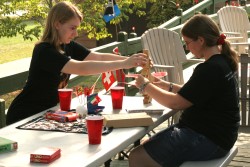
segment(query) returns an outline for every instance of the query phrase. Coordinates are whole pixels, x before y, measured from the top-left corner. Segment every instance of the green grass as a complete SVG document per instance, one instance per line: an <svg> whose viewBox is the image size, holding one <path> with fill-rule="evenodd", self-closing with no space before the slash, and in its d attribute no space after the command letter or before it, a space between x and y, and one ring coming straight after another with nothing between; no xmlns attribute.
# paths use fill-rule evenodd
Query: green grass
<svg viewBox="0 0 250 167"><path fill-rule="evenodd" d="M32 53L32 50L36 41L25 41L23 40L21 35L18 35L18 36L10 38L1 38L0 45L0 64L12 61L17 60L22 58L31 57Z"/></svg>
<svg viewBox="0 0 250 167"><path fill-rule="evenodd" d="M17 60L22 58L31 57L33 48L35 43L39 40L35 38L34 37L33 41L28 40L24 40L22 35L18 34L17 36L9 38L5 37L0 38L0 64L1 64L12 61ZM35 26L32 22L27 22L26 24L28 25L27 29L29 29Z"/></svg>

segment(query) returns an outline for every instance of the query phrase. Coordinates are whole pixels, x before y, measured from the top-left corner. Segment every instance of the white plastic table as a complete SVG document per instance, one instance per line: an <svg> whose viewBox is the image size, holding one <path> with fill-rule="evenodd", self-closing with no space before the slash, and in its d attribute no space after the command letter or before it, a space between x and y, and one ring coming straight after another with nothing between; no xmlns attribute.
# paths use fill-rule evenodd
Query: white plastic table
<svg viewBox="0 0 250 167"><path fill-rule="evenodd" d="M163 114L155 115L153 125L149 127L118 128L113 130L109 135L102 136L102 141L100 145L88 145L88 138L87 134L71 133L29 130L16 129L17 126L23 124L32 119L37 117L45 112L45 111L23 120L4 128L0 129L0 136L17 141L18 143L18 150L13 152L0 153L0 166L11 167L40 166L54 166L52 167L71 166L84 167L89 166L93 167L101 165L134 142L140 139L151 130L166 120L174 114L174 111L166 108L154 101L151 104L143 105L143 97L134 97L124 96L123 110L112 110L111 97L108 95L100 95L102 100L98 105L104 105L105 107L104 113L118 113L123 112L127 109L164 109ZM37 149L44 146L48 146L61 148L61 157L50 164L34 163L30 163L29 157L32 152ZM78 105L78 99L73 99L71 107L73 108ZM52 108L53 109L57 109L58 105Z"/></svg>

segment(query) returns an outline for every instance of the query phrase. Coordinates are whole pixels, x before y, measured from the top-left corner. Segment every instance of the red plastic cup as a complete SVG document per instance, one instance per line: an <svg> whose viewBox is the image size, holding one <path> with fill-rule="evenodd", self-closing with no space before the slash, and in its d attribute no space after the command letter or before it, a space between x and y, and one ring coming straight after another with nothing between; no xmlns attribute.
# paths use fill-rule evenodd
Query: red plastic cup
<svg viewBox="0 0 250 167"><path fill-rule="evenodd" d="M72 95L73 89L58 89L59 101L61 110L63 111L67 111L70 110L71 103L72 97Z"/></svg>
<svg viewBox="0 0 250 167"><path fill-rule="evenodd" d="M89 144L99 144L101 143L101 139L103 126L103 118L104 120L103 116L97 115L91 115L93 116L88 116L85 118L87 127L88 136Z"/></svg>
<svg viewBox="0 0 250 167"><path fill-rule="evenodd" d="M120 86L116 86L114 87L113 87L109 90L111 90L111 94L112 102L113 109L122 109L123 99L125 88Z"/></svg>

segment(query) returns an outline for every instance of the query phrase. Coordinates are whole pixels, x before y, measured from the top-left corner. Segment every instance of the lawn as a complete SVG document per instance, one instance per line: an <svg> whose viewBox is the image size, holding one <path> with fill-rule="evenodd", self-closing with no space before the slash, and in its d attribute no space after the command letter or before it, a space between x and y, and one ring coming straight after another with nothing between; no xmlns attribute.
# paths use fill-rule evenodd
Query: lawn
<svg viewBox="0 0 250 167"><path fill-rule="evenodd" d="M5 37L0 38L0 64L12 61L23 58L30 57L31 57L33 48L35 43L39 40L35 38L32 41L23 39L22 35L18 34L17 36L9 38ZM33 28L31 27L36 26L31 22L27 22L28 26L28 28Z"/></svg>

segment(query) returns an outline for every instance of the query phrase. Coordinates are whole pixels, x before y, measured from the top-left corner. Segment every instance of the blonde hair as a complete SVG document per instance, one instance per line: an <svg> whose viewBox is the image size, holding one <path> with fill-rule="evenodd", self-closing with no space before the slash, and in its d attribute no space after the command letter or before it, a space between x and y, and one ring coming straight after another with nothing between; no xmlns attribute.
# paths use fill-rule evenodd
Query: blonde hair
<svg viewBox="0 0 250 167"><path fill-rule="evenodd" d="M76 6L69 2L63 1L65 2L60 2L53 6L50 11L47 18L46 23L45 29L41 39L39 43L42 42L47 42L54 46L59 51L61 51L60 47L58 31L57 30L55 27L56 22L58 22L62 24L66 23L66 22L75 17L79 18L79 19L81 22L83 17L82 14Z"/></svg>
<svg viewBox="0 0 250 167"><path fill-rule="evenodd" d="M181 30L181 34L194 40L198 40L198 37L203 37L205 41L205 44L210 47L213 46L218 45L218 41L220 38L220 33L219 28L215 22L210 18L206 15L201 14L197 14L191 18L186 22ZM229 41L225 39L225 41L221 46L221 53L226 56L226 57L230 62L230 66L233 71L237 71L238 69L238 55L236 51L232 49Z"/></svg>

